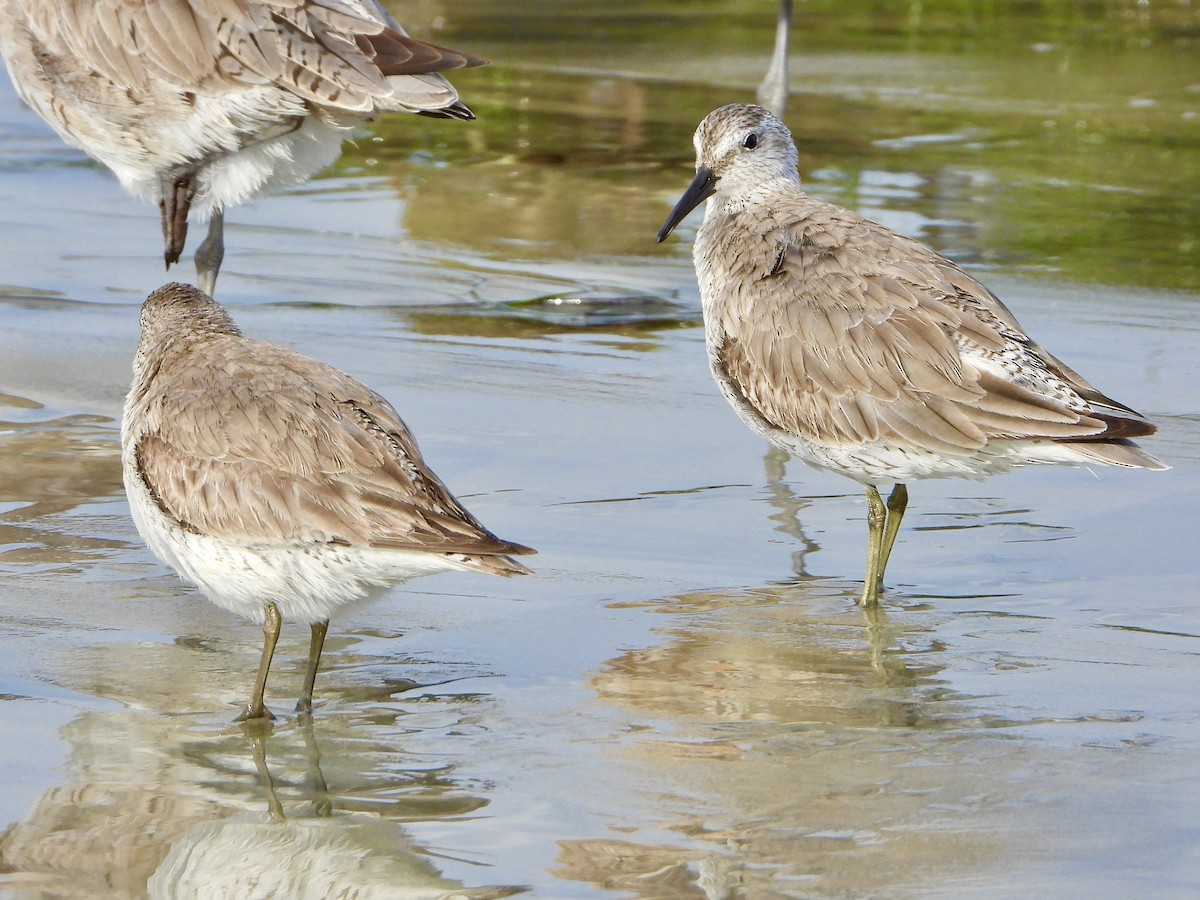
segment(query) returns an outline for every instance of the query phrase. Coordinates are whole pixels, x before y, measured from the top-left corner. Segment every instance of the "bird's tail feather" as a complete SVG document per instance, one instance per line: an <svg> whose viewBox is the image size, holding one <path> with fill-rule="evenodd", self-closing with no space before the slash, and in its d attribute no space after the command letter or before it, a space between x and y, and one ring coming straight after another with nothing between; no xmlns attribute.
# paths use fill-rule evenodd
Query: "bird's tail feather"
<svg viewBox="0 0 1200 900"><path fill-rule="evenodd" d="M1092 461L1104 464L1160 471L1171 468L1133 442L1126 440L1112 441L1064 441L1059 443L1069 448L1085 461Z"/></svg>

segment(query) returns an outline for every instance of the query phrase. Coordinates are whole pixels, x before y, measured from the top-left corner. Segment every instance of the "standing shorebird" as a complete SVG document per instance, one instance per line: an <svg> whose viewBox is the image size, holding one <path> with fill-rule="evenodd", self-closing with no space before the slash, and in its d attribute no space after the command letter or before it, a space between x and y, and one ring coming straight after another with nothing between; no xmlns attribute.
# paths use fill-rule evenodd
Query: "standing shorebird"
<svg viewBox="0 0 1200 900"><path fill-rule="evenodd" d="M172 283L153 292L142 306L140 340L122 422L123 477L134 522L152 551L219 606L264 624L264 647L253 695L239 719L271 717L262 702L267 676L283 618L312 625L308 666L297 711L310 712L313 687L331 612L391 584L446 570L469 570L498 575L528 574L528 569L508 557L535 551L497 538L471 516L426 465L408 429L386 400L343 372L287 349L244 338L223 307L195 287Z"/></svg>
<svg viewBox="0 0 1200 900"><path fill-rule="evenodd" d="M338 158L341 142L355 126L381 112L400 111L445 118L472 119L474 115L439 72L486 64L481 58L412 39L376 0L0 0L0 48L19 95L68 142L110 168L131 194L159 203L167 267L178 261L185 245L190 211L211 217L208 233L195 255L199 284L211 296L224 253L223 220L225 208L285 185L303 182Z"/></svg>
<svg viewBox="0 0 1200 900"><path fill-rule="evenodd" d="M798 154L786 125L762 107L738 104L709 113L694 133L698 173L657 236L660 242L703 200L708 205L692 251L702 300L710 365L721 391L746 424L772 444L814 466L832 470L866 485L869 539L862 605L875 605L907 501L906 480L941 477L978 478L1034 463L1101 464L1158 470L1167 468L1129 439L1153 434L1157 428L1138 413L1106 396L1032 340L995 295L952 262L917 241L805 193L797 171ZM895 483L885 508L877 485Z"/></svg>

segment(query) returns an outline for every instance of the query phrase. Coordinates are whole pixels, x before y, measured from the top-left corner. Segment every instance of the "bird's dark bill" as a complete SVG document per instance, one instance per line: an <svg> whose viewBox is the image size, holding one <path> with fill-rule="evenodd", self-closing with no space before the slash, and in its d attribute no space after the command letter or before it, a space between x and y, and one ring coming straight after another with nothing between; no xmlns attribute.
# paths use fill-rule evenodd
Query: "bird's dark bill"
<svg viewBox="0 0 1200 900"><path fill-rule="evenodd" d="M662 242L681 221L697 206L713 194L716 186L717 178L713 171L706 166L702 166L697 169L696 177L675 206L657 236L657 241Z"/></svg>

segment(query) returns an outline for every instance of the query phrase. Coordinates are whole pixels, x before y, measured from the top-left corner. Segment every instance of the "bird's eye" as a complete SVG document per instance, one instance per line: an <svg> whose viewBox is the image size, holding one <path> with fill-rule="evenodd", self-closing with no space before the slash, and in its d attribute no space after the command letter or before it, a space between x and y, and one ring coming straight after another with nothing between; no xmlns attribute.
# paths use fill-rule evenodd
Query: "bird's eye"
<svg viewBox="0 0 1200 900"><path fill-rule="evenodd" d="M743 146L747 149L753 150L758 146L758 135L755 133L751 133L743 140Z"/></svg>

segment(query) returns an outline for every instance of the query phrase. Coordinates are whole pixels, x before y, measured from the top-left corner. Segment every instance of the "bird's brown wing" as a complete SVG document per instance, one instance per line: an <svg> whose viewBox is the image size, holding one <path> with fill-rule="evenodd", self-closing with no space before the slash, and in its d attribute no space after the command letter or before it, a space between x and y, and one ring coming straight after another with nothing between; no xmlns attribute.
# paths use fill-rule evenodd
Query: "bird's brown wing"
<svg viewBox="0 0 1200 900"><path fill-rule="evenodd" d="M533 551L495 537L464 509L425 464L409 431L386 400L345 374L282 348L229 336L222 349L208 344L205 367L188 366L186 356L158 374L145 403L147 424L136 445L137 468L161 509L184 527L235 543L334 543L469 554L519 554ZM216 390L206 373L211 366L221 367L226 389Z"/></svg>
<svg viewBox="0 0 1200 900"><path fill-rule="evenodd" d="M179 87L182 92L234 90L256 85L276 84L317 105L350 111L370 111L378 98L392 94L385 76L423 74L482 64L483 59L412 39L387 23L382 14L373 16L372 4L339 0L62 0L58 2L27 0L27 25L41 44L56 53L68 54L116 84L136 90L146 88L152 79Z"/></svg>
<svg viewBox="0 0 1200 900"><path fill-rule="evenodd" d="M1091 413L1075 385L1029 340L1010 313L989 291L953 264L917 242L833 206L806 198L791 209L773 210L775 223L763 231L760 272L748 272L753 257L743 253L742 270L726 282L730 300L720 309L718 362L732 387L769 424L825 445L877 442L944 453L972 453L992 439L1095 437L1106 432L1106 423Z"/></svg>

